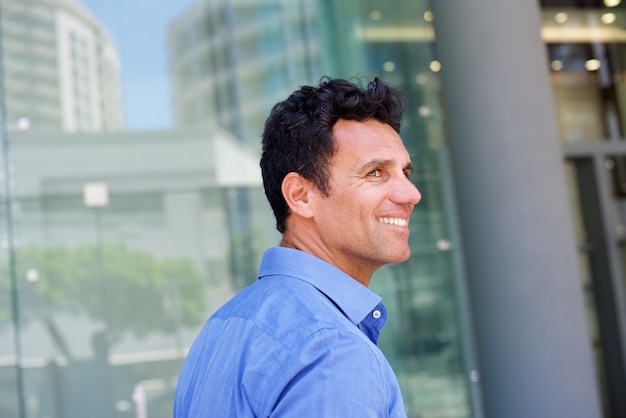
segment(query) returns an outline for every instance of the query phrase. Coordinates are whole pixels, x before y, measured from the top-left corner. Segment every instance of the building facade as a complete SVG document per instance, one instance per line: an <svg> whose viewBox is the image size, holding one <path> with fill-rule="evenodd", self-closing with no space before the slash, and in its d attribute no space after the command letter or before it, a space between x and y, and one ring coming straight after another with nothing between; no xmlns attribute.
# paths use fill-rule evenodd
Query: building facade
<svg viewBox="0 0 626 418"><path fill-rule="evenodd" d="M2 29L3 69L6 89L5 93L9 127L42 131L59 130L67 132L86 132L120 130L124 124L119 59L115 44L109 33L88 10L73 1L61 0L2 0Z"/></svg>
<svg viewBox="0 0 626 418"><path fill-rule="evenodd" d="M318 19L316 1L304 0L293 2L278 0L258 2L246 0L220 0L216 1L200 1L172 21L168 30L169 67L172 90L172 109L176 128L220 126L245 141L256 145L258 141L258 127L263 125L268 107L290 92L293 86L302 80L310 80L320 72L320 57L315 23Z"/></svg>

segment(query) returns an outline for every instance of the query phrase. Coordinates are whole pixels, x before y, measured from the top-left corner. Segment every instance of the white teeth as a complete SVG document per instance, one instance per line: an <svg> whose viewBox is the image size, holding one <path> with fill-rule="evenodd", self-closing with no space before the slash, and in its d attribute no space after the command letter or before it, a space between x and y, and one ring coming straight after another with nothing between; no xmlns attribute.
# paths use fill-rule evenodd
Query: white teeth
<svg viewBox="0 0 626 418"><path fill-rule="evenodd" d="M400 226L406 226L407 224L407 220L402 218L392 218L380 217L382 218L378 218L378 221L385 224L390 224Z"/></svg>

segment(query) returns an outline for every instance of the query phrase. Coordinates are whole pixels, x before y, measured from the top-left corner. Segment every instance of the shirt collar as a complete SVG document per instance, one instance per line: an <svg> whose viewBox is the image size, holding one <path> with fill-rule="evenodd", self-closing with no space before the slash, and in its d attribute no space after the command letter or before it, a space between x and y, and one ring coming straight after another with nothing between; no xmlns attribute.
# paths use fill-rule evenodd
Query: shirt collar
<svg viewBox="0 0 626 418"><path fill-rule="evenodd" d="M282 247L272 247L265 251L259 270L259 279L271 275L281 275L293 277L308 282L322 292L338 306L350 321L357 325L380 303L382 298L357 281L334 266L308 253L294 249Z"/></svg>

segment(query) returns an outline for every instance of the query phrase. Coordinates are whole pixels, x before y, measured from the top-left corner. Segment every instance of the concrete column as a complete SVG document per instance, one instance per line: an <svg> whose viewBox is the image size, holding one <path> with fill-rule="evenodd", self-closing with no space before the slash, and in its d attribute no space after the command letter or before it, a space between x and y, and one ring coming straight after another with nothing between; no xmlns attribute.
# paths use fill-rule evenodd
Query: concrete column
<svg viewBox="0 0 626 418"><path fill-rule="evenodd" d="M431 2L434 15L437 57L440 61L445 113L459 207L471 302L474 316L485 413L487 418L597 418L601 414L576 249L545 49L540 36L540 10L538 1L490 0L435 0Z"/></svg>

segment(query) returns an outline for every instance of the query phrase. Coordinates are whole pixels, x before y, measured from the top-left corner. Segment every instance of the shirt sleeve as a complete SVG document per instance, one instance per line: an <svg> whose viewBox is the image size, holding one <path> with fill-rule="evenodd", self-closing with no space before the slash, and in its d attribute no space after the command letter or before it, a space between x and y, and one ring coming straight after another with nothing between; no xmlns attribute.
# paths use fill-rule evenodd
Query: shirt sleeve
<svg viewBox="0 0 626 418"><path fill-rule="evenodd" d="M401 395L392 393L391 387L396 387L394 374L378 348L361 335L343 330L331 329L321 329L296 346L290 348L279 367L268 375L256 392L264 398L257 398L255 403L260 406L259 416L277 418L306 418L310 417L341 418L349 417L372 418L390 417L395 403L402 402ZM247 392L254 395L256 388L251 388Z"/></svg>

